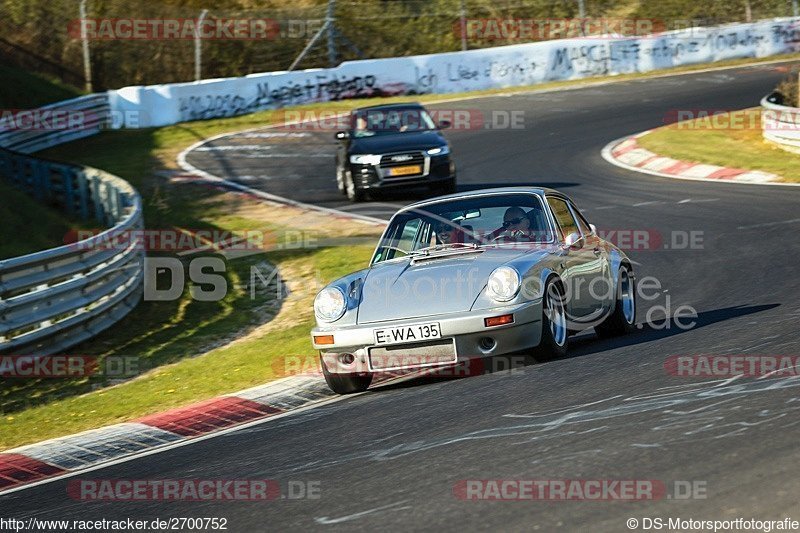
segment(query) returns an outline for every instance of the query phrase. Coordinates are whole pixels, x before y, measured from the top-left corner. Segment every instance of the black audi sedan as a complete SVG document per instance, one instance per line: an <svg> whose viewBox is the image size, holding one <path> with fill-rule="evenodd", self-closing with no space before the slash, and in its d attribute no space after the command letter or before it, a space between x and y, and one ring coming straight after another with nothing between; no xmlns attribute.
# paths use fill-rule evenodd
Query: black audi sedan
<svg viewBox="0 0 800 533"><path fill-rule="evenodd" d="M364 200L369 193L383 190L424 186L435 194L448 194L456 191L456 168L451 158L449 145L440 130L451 126L448 121L435 122L426 109L418 103L403 103L359 108L351 112L349 130L336 132L336 139L340 141L336 153L336 174L339 190L354 202Z"/></svg>

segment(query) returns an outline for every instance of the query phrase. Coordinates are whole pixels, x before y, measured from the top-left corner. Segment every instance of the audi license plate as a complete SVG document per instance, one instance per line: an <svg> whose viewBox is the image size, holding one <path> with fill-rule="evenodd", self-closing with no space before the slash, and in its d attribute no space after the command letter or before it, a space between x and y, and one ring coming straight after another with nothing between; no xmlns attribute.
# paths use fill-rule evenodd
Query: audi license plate
<svg viewBox="0 0 800 533"><path fill-rule="evenodd" d="M421 173L421 165L409 165L407 166L402 166L394 167L389 169L389 175L394 176L401 176L419 174Z"/></svg>
<svg viewBox="0 0 800 533"><path fill-rule="evenodd" d="M433 339L437 339L441 338L441 333L439 323L432 323L408 325L404 326L375 329L374 334L375 344L380 345L395 344L411 342L418 342Z"/></svg>

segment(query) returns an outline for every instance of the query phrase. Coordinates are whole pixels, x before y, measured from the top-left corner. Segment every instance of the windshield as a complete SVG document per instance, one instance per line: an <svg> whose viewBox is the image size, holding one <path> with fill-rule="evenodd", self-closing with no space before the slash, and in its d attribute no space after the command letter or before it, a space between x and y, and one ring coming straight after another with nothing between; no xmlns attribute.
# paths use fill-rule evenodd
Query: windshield
<svg viewBox="0 0 800 533"><path fill-rule="evenodd" d="M401 107L366 109L358 110L353 113L352 120L354 137L362 137L387 134L428 131L436 129L436 124L424 108L417 106Z"/></svg>
<svg viewBox="0 0 800 533"><path fill-rule="evenodd" d="M471 247L502 246L512 244L549 243L554 241L552 230L539 195L519 193L458 199L434 204L401 213L394 217L381 239L372 262L376 263L432 250Z"/></svg>

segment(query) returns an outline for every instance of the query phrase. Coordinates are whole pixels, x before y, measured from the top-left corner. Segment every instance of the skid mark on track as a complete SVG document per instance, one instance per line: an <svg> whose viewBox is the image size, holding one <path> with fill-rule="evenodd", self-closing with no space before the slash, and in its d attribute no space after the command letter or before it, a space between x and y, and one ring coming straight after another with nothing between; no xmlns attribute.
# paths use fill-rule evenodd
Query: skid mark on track
<svg viewBox="0 0 800 533"><path fill-rule="evenodd" d="M621 442L615 436L615 449L607 453L614 455L631 446L667 447L721 439L745 433L756 427L778 429L795 418L800 406L791 406L785 401L779 409L767 410L756 406L756 396L800 387L800 376L760 380L738 377L660 388L648 394L625 397L617 395L597 401L544 412L522 413L508 413L502 418L525 423L485 428L434 439L423 439L342 455L334 459L309 461L286 469L282 475L336 466L353 461L389 461L436 449L452 447L473 441L517 437L524 437L514 444L543 443L592 432L600 434L625 427L632 443ZM549 457L542 457L541 461L551 461Z"/></svg>
<svg viewBox="0 0 800 533"><path fill-rule="evenodd" d="M775 226L777 225L792 224L800 222L800 218L791 219L782 221L769 222L751 225L738 226L737 229L740 230L744 230L760 228Z"/></svg>
<svg viewBox="0 0 800 533"><path fill-rule="evenodd" d="M321 517L317 517L314 519L317 524L326 525L331 525L354 520L383 511L396 511L412 509L412 506L406 506L398 507L401 505L408 502L408 499L395 503L367 510L337 518Z"/></svg>

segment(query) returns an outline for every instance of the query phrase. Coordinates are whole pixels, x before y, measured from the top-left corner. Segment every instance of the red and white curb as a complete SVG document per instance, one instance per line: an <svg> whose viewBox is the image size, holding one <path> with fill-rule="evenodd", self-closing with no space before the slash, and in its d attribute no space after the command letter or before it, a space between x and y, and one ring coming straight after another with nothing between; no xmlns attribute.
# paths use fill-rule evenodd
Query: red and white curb
<svg viewBox="0 0 800 533"><path fill-rule="evenodd" d="M692 180L768 185L782 185L796 186L796 184L782 182L782 177L771 173L682 161L656 154L638 145L638 139L654 130L649 130L638 134L613 141L603 148L602 155L605 160L614 165L629 170L663 177Z"/></svg>
<svg viewBox="0 0 800 533"><path fill-rule="evenodd" d="M285 378L257 387L144 417L134 421L117 424L0 452L0 493L16 489L29 484L93 468L103 464L173 446L177 444L320 403L338 396L329 389L320 374Z"/></svg>

